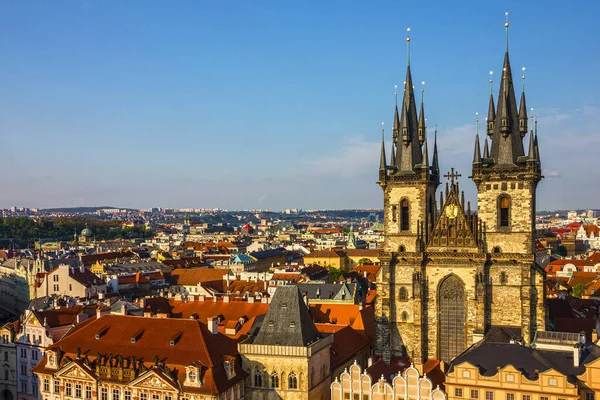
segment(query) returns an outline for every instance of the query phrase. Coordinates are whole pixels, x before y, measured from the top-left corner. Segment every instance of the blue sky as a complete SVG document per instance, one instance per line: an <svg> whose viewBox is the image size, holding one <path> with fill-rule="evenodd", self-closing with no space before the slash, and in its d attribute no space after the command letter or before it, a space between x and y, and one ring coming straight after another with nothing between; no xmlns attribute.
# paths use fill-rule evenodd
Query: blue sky
<svg viewBox="0 0 600 400"><path fill-rule="evenodd" d="M426 81L426 110L431 138L434 124L438 124L441 168L457 167L463 174L462 187L473 200L475 187L468 177L473 148L475 112L486 115L489 92L489 70L500 72L505 44L504 11L510 11L510 52L513 72L526 65L526 100L539 116L540 153L547 178L539 184L538 209L598 207L596 155L600 137L600 79L600 44L596 19L600 4L557 1L535 2L505 2L291 1L46 1L6 0L0 3L0 136L3 149L4 183L0 196L0 208L15 205L38 207L109 205L125 207L319 208L382 207L381 189L376 185L381 121L392 126L394 84L402 84L406 67L406 28L411 27L411 62L414 82Z"/></svg>

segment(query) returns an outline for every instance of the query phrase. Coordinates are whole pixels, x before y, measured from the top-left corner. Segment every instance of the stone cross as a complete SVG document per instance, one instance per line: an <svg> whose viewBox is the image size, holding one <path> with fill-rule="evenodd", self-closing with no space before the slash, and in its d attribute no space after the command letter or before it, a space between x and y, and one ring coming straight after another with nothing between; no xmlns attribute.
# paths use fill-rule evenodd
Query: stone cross
<svg viewBox="0 0 600 400"><path fill-rule="evenodd" d="M457 172L455 172L454 168L451 168L451 171L448 173L444 175L444 177L450 179L452 185L453 183L454 185L454 179L458 180L458 178L462 176L462 175Z"/></svg>

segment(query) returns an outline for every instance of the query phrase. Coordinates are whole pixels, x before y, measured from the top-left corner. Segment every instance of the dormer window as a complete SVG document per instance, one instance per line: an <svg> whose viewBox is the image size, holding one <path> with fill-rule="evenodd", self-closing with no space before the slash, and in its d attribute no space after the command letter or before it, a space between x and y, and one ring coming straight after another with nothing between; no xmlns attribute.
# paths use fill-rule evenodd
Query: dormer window
<svg viewBox="0 0 600 400"><path fill-rule="evenodd" d="M194 371L190 371L188 374L188 379L191 381L195 381L196 379L196 372Z"/></svg>
<svg viewBox="0 0 600 400"><path fill-rule="evenodd" d="M48 355L46 367L52 369L58 369L58 364L57 357L56 353L52 351L48 351Z"/></svg>
<svg viewBox="0 0 600 400"><path fill-rule="evenodd" d="M229 361L224 361L224 366L227 378L228 379L233 379L231 378L235 377L235 364L234 360L227 360Z"/></svg>
<svg viewBox="0 0 600 400"><path fill-rule="evenodd" d="M198 365L194 364L186 366L186 378L184 382L185 387L186 386L197 387L201 387L200 369Z"/></svg>

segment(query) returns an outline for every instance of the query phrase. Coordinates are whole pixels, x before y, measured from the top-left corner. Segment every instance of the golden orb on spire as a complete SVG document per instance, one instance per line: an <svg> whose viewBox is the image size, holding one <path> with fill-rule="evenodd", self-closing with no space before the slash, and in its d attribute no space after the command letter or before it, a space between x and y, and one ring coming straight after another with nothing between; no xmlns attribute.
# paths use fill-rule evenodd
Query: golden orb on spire
<svg viewBox="0 0 600 400"><path fill-rule="evenodd" d="M508 17L509 13L507 11L505 14L506 18L505 27L508 28L509 26Z"/></svg>

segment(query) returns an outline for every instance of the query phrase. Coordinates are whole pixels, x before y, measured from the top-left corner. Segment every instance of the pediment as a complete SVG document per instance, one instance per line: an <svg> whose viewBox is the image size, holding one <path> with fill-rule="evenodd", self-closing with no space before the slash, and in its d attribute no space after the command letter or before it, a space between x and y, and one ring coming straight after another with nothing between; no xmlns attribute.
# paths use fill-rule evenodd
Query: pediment
<svg viewBox="0 0 600 400"><path fill-rule="evenodd" d="M177 389L174 385L158 375L158 374L151 370L149 370L140 376L136 379L130 383L130 386L142 388L154 389L173 390Z"/></svg>
<svg viewBox="0 0 600 400"><path fill-rule="evenodd" d="M60 377L78 379L95 379L95 377L85 370L75 362L71 362L63 367L63 368L56 373L56 377Z"/></svg>

